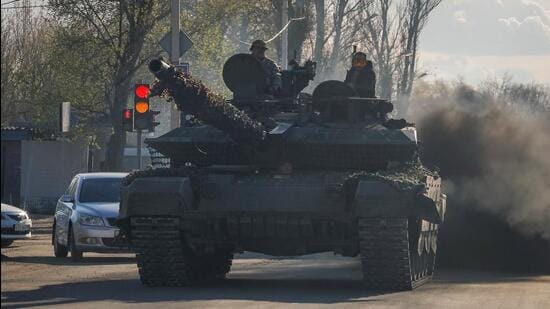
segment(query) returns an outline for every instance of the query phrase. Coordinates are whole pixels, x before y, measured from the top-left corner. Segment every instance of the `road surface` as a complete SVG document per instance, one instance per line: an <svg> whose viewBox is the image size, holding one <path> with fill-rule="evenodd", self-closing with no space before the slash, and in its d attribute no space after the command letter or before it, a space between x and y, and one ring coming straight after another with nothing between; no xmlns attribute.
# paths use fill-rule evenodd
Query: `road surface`
<svg viewBox="0 0 550 309"><path fill-rule="evenodd" d="M237 257L227 281L211 286L176 288L155 288L145 287L140 284L134 259L130 254L106 255L87 253L82 262L74 263L67 259L53 258L47 220L35 220L36 230L32 240L15 242L11 247L2 249L1 274L1 304L6 308L34 307L67 308L77 306L81 308L124 308L128 307L197 308L211 307L230 308L286 308L290 307L327 308L429 308L550 308L550 276L440 270L432 282L412 292L384 293L366 291L361 287L360 267L358 259L342 258L329 254L312 255L296 259L272 259L259 255L247 254Z"/></svg>

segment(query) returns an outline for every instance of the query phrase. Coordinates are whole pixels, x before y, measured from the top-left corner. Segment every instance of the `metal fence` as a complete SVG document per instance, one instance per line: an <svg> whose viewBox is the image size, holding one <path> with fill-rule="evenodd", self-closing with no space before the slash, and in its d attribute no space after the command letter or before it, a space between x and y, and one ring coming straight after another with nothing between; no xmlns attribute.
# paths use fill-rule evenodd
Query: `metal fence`
<svg viewBox="0 0 550 309"><path fill-rule="evenodd" d="M39 198L32 198L22 201L20 205L22 209L29 213L36 214L42 214L53 215L55 211L57 203L58 198L52 197L41 197Z"/></svg>

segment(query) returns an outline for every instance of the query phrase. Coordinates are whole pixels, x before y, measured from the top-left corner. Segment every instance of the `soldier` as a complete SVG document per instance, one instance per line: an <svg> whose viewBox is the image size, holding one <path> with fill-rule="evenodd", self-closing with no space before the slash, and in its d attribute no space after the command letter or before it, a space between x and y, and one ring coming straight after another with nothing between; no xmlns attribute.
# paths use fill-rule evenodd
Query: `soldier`
<svg viewBox="0 0 550 309"><path fill-rule="evenodd" d="M354 54L352 62L352 67L349 71L348 69L345 80L345 83L352 87L357 93L361 97L371 98L375 98L376 76L375 72L373 70L373 65L372 61L368 60L365 53L361 52L358 52Z"/></svg>
<svg viewBox="0 0 550 309"><path fill-rule="evenodd" d="M282 83L280 70L278 66L270 59L265 56L265 51L267 50L266 43L262 40L255 40L252 44L250 48L251 53L260 63L262 67L265 72L266 78L266 87L264 91L265 94L274 95L278 93L282 87Z"/></svg>

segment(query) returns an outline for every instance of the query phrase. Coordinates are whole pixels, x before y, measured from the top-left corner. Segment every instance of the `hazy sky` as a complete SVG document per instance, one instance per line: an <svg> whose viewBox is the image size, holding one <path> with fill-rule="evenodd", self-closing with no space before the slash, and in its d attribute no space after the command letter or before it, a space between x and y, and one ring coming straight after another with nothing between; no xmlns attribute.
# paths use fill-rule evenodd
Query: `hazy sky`
<svg viewBox="0 0 550 309"><path fill-rule="evenodd" d="M550 84L550 0L443 0L442 4L435 10L421 38L421 70L429 71L431 77L440 78L455 78L461 75L467 82L476 83L488 77L501 77L505 74L512 76L515 81L525 82L534 81L541 83Z"/></svg>

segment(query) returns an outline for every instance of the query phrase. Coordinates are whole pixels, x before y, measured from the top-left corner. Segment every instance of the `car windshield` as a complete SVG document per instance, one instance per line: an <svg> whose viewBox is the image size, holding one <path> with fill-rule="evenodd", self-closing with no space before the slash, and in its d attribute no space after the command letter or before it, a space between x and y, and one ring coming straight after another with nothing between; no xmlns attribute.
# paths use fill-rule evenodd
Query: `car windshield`
<svg viewBox="0 0 550 309"><path fill-rule="evenodd" d="M120 202L120 194L121 178L99 178L97 179L85 179L82 184L79 197L79 202L84 203L109 202Z"/></svg>

